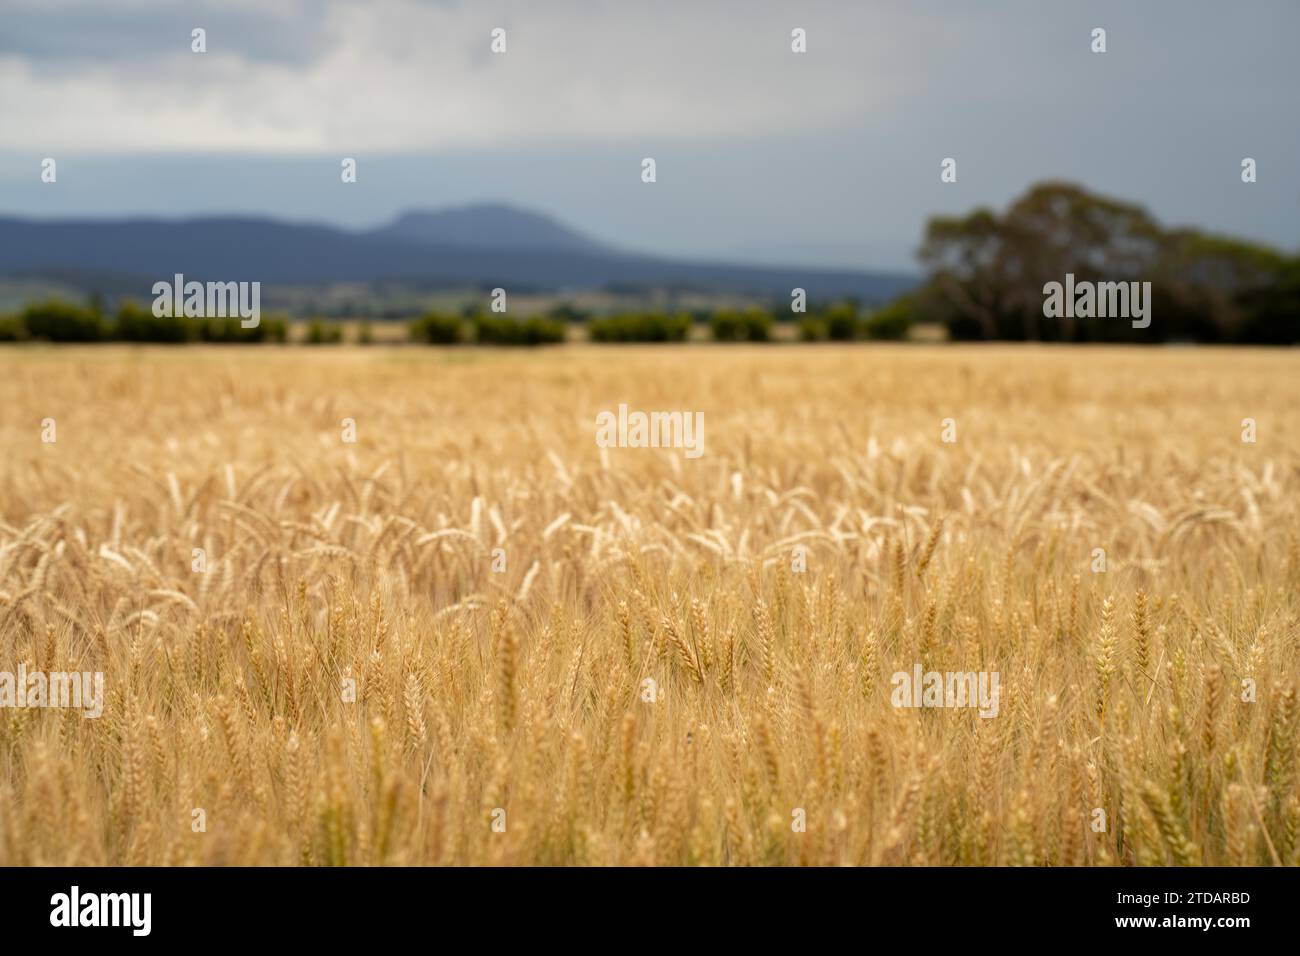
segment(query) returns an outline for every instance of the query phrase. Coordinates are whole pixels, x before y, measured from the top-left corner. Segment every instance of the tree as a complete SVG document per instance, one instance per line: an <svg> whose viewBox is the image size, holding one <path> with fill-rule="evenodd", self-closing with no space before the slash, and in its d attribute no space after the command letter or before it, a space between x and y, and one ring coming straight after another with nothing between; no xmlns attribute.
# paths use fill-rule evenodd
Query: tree
<svg viewBox="0 0 1300 956"><path fill-rule="evenodd" d="M1232 341L1251 335L1280 336L1276 311L1285 298L1266 304L1264 291L1279 284L1288 266L1286 257L1259 245L1185 229L1165 231L1141 206L1089 193L1073 183L1047 182L1031 188L1001 215L981 208L964 217L936 217L929 222L919 256L931 276L915 300L943 321L953 339L1150 340L1189 338L1201 341ZM1076 283L1150 281L1157 324L1139 334L1129 325L1107 319L1044 318L1044 285L1073 273Z"/></svg>

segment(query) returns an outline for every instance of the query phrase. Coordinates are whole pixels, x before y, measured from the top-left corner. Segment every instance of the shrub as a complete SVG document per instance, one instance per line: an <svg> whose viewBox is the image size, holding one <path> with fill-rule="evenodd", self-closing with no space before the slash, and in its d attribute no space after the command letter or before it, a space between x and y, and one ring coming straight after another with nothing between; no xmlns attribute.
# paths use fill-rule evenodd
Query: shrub
<svg viewBox="0 0 1300 956"><path fill-rule="evenodd" d="M589 338L597 342L679 342L688 339L691 326L691 316L683 313L670 316L658 312L648 313L626 313L592 319L587 326Z"/></svg>
<svg viewBox="0 0 1300 956"><path fill-rule="evenodd" d="M328 322L318 319L314 319L309 323L305 342L309 344L338 344L342 342L343 336L342 327L336 323Z"/></svg>
<svg viewBox="0 0 1300 956"><path fill-rule="evenodd" d="M372 323L368 319L362 321L359 326L357 340L357 344L362 345L370 345L374 343L374 339Z"/></svg>
<svg viewBox="0 0 1300 956"><path fill-rule="evenodd" d="M281 317L263 317L256 327L244 328L239 317L214 317L199 320L198 331L198 338L204 342L238 344L246 344L268 342L285 342L287 338L288 321Z"/></svg>
<svg viewBox="0 0 1300 956"><path fill-rule="evenodd" d="M288 335L288 319L282 316L273 316L263 319L259 328L262 333L260 338L252 339L252 341L262 341L274 343L286 343Z"/></svg>
<svg viewBox="0 0 1300 956"><path fill-rule="evenodd" d="M823 319L828 339L835 341L850 341L859 338L861 333L861 326L858 315L857 307L851 303L843 302L833 304L826 309L823 315Z"/></svg>
<svg viewBox="0 0 1300 956"><path fill-rule="evenodd" d="M770 313L755 307L743 311L729 310L720 310L714 313L709 322L714 339L721 342L738 341L768 341L773 318Z"/></svg>
<svg viewBox="0 0 1300 956"><path fill-rule="evenodd" d="M408 328L409 336L412 341L429 344L442 345L455 344L463 340L462 320L457 316L434 312L430 312L411 322Z"/></svg>
<svg viewBox="0 0 1300 956"><path fill-rule="evenodd" d="M0 342L10 342L19 341L26 338L26 330L20 315L0 315Z"/></svg>
<svg viewBox="0 0 1300 956"><path fill-rule="evenodd" d="M566 327L562 322L538 316L522 319L513 318L506 315L480 312L474 316L473 321L477 341L483 344L514 346L532 346L562 342L566 339Z"/></svg>
<svg viewBox="0 0 1300 956"><path fill-rule="evenodd" d="M914 303L910 297L903 296L866 317L863 323L863 329L867 338L875 340L903 340L907 338L915 318Z"/></svg>
<svg viewBox="0 0 1300 956"><path fill-rule="evenodd" d="M28 305L22 314L22 321L29 337L56 342L91 342L102 341L106 336L106 330L100 313L90 308L72 303L52 299L44 302Z"/></svg>
<svg viewBox="0 0 1300 956"><path fill-rule="evenodd" d="M155 316L151 309L129 300L122 303L118 311L114 331L115 337L123 341L134 342L183 343L193 339L195 332L192 320L184 316Z"/></svg>
<svg viewBox="0 0 1300 956"><path fill-rule="evenodd" d="M824 341L829 337L825 322L821 317L810 314L803 314L799 322L799 332L801 340L808 342L815 341Z"/></svg>

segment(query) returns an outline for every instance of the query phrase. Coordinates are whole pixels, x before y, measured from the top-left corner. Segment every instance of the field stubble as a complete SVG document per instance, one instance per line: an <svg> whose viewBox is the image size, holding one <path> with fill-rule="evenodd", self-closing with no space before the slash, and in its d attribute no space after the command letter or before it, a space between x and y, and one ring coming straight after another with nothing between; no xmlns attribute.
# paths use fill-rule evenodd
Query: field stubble
<svg viewBox="0 0 1300 956"><path fill-rule="evenodd" d="M5 353L0 395L0 669L104 671L107 696L102 718L56 709L0 709L0 864L1295 864L1300 855L1297 743L1300 359L1292 352L914 346L570 348L528 354L424 349L30 349ZM705 454L693 462L674 450L597 448L594 416L623 402L640 409L705 412ZM891 707L891 674L924 669L1001 674L1000 712ZM1242 443L1242 418L1257 420L1258 442ZM955 419L956 443L940 441L942 419ZM796 545L806 549L807 572L791 570ZM44 418L55 419L57 441L40 441ZM356 443L342 441L342 419L355 419Z"/></svg>

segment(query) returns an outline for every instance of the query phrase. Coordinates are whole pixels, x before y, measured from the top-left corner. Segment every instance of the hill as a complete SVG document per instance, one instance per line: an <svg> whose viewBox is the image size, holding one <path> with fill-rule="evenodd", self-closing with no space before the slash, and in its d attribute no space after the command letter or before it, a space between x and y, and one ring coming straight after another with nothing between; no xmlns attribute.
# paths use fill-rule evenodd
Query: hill
<svg viewBox="0 0 1300 956"><path fill-rule="evenodd" d="M55 278L84 289L148 290L153 282L179 273L200 281L260 281L270 285L405 282L445 286L503 286L513 290L556 291L636 287L673 288L788 296L791 288L804 287L811 299L853 296L867 302L884 301L916 284L916 278L906 274L694 261L626 252L589 238L546 215L499 205L482 205L435 211L411 211L378 229L353 231L320 224L292 223L257 217L200 217L183 219L39 220L0 217L0 278Z"/></svg>

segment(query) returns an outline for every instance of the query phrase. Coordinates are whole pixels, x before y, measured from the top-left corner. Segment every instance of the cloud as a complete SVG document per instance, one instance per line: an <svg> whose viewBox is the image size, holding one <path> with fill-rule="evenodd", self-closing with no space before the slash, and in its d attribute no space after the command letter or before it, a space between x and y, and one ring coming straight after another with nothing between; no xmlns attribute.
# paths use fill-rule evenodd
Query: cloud
<svg viewBox="0 0 1300 956"><path fill-rule="evenodd" d="M68 68L80 60L102 62L148 60L171 49L188 49L190 30L197 26L240 39L240 56L251 62L305 62L313 57L323 37L313 27L312 4L303 0L280 0L274 5L237 0L189 0L116 0L109 5L78 0L5 0L4 30L0 32L0 56L28 59L47 68L48 75Z"/></svg>
<svg viewBox="0 0 1300 956"><path fill-rule="evenodd" d="M1017 0L903 2L758 0L551 0L451 2L380 0L0 0L0 187L4 210L36 215L248 212L367 226L410 206L502 199L563 214L577 225L627 245L670 253L749 254L821 261L907 263L929 215L1003 206L1035 180L1063 177L1120 198L1141 200L1166 223L1190 223L1294 248L1299 238L1291 171L1300 161L1294 92L1300 79L1292 45L1300 23L1296 0L1259 0L1244 7L1204 0L1094 0L1086 5ZM359 158L361 188L341 190L337 171L342 156ZM1250 154L1260 162L1260 183L1237 189L1240 158ZM41 184L38 164L45 155L59 158L59 189ZM659 182L649 190L638 179L641 156L657 157ZM189 53L189 30L197 24L208 29L209 53ZM809 53L792 55L788 38L794 25L808 30ZM960 182L940 184L939 162L957 157ZM1108 28L1109 53L1090 53L1090 30ZM508 29L508 53L489 53L490 30Z"/></svg>
<svg viewBox="0 0 1300 956"><path fill-rule="evenodd" d="M883 21L862 7L822 3L795 7L725 3L660 3L434 4L405 0L343 1L275 6L242 2L188 6L173 2L116 4L111 8L63 0L52 5L22 2L0 50L0 113L6 117L3 146L18 140L43 149L254 151L261 152L434 150L535 142L624 142L646 150L665 140L750 137L826 129L898 100L905 91L897 72L909 35L921 41L923 19L907 13L890 14L896 54L868 58L854 40L875 35ZM796 57L788 47L793 26L808 29L810 54ZM507 29L508 51L498 56L489 51L490 30L498 25ZM208 53L189 52L191 26L207 29Z"/></svg>

